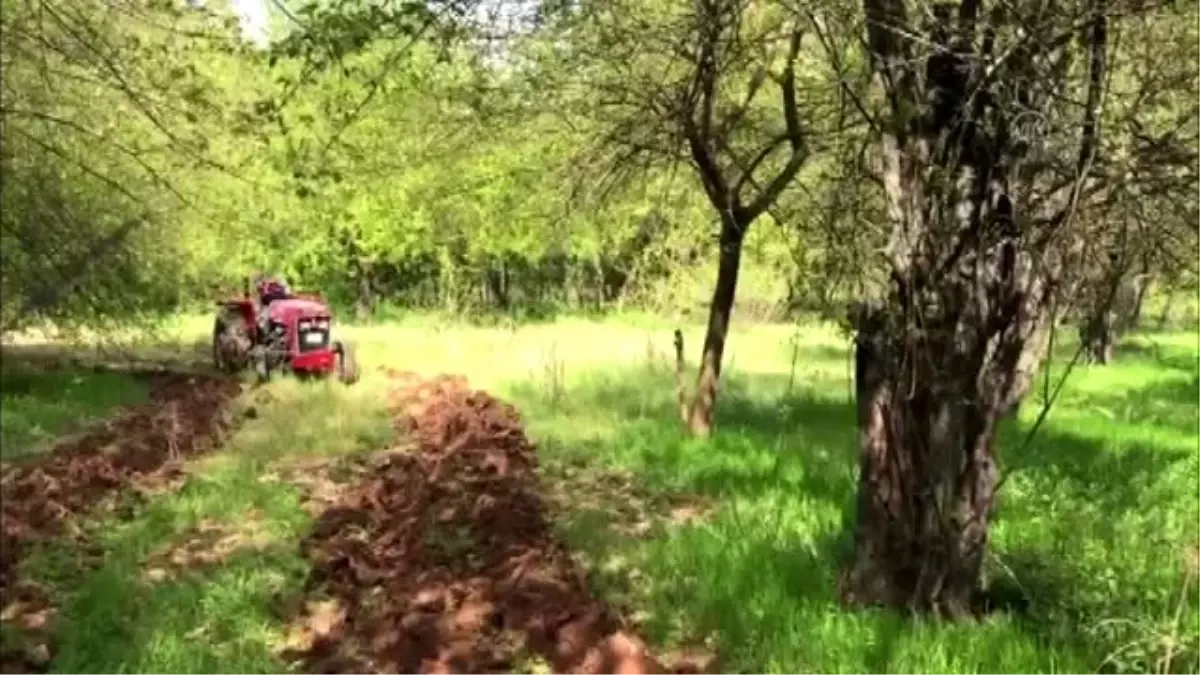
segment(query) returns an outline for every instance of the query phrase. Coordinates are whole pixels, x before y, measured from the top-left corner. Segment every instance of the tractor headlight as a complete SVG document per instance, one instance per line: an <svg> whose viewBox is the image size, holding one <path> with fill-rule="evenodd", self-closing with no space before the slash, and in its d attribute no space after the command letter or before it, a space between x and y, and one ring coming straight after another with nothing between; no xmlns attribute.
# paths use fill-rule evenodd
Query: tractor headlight
<svg viewBox="0 0 1200 675"><path fill-rule="evenodd" d="M298 329L301 331L305 331L309 330L312 326L312 322L308 320L300 320L298 323Z"/></svg>
<svg viewBox="0 0 1200 675"><path fill-rule="evenodd" d="M322 330L328 330L329 326L329 319L321 319L316 322L317 329Z"/></svg>

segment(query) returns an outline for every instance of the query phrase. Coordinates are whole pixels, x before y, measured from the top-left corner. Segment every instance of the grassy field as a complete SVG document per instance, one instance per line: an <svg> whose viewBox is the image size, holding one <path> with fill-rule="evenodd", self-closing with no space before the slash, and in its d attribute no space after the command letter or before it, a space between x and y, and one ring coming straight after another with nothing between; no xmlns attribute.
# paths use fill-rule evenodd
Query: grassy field
<svg viewBox="0 0 1200 675"><path fill-rule="evenodd" d="M1002 432L1001 457L1007 478L995 524L988 574L1028 607L967 625L947 625L838 607L833 581L852 515L856 443L846 340L829 327L743 326L734 330L716 438L705 443L684 437L674 415L669 325L650 319L597 322L573 320L515 328L472 328L420 319L352 329L366 373L357 388L280 381L221 452L193 465L187 485L138 507L134 517L91 523L101 549L86 557L65 545L43 549L26 562L30 574L56 589L60 598L54 670L65 672L279 672L287 667L274 654L286 637L281 617L298 596L306 568L296 544L310 522L297 488L282 476L310 461L368 451L387 445L390 433L383 408L384 377L375 366L460 374L519 405L542 452L547 489L566 496L560 527L607 597L640 620L647 635L662 644L707 641L717 647L727 672L1199 672L1196 561L1200 471L1197 344L1196 332L1135 336L1125 341L1116 366L1075 369L1039 434L1028 440L1027 430L1040 411L1040 391ZM4 447L33 448L37 438L63 430L61 420L89 416L110 404L145 395L121 378L73 384L85 393L35 404L33 393L65 384L43 380L4 400ZM202 345L206 323L195 319L164 335L164 344ZM698 326L685 332L691 356L701 341ZM1055 363L1070 358L1067 344Z"/></svg>
<svg viewBox="0 0 1200 675"><path fill-rule="evenodd" d="M88 424L101 419L119 406L138 404L148 399L148 389L145 383L119 373L98 373L68 370L64 371L43 372L23 367L17 362L5 365L2 372L3 386L0 390L0 408L3 412L3 423L0 427L0 460L12 460L40 453L50 448L58 437L84 429Z"/></svg>

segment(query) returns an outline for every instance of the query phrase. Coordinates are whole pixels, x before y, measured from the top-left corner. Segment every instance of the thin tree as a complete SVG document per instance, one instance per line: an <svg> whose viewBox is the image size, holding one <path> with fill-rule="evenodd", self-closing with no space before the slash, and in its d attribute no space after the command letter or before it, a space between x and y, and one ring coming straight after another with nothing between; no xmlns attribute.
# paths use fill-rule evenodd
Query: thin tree
<svg viewBox="0 0 1200 675"><path fill-rule="evenodd" d="M575 58L592 65L579 68L590 112L604 120L601 147L612 152L606 163L623 179L638 175L650 166L682 162L690 166L717 218L717 277L713 288L696 387L690 401L681 401L681 413L689 430L700 437L710 435L737 287L745 238L752 225L775 208L815 151L814 139L821 136L817 110L827 103L827 78L815 73L820 64L804 65L805 43L812 33L808 19L774 5L748 0L695 0L687 7L644 0L622 0L583 7L574 23Z"/></svg>

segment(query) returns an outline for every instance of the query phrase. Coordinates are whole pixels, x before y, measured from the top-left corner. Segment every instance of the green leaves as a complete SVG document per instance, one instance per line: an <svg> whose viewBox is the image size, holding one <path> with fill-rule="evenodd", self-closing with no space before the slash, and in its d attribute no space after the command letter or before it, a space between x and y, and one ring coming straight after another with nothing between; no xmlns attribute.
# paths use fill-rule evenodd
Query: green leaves
<svg viewBox="0 0 1200 675"><path fill-rule="evenodd" d="M270 59L273 66L280 58L303 59L316 73L341 64L346 57L360 52L377 40L392 40L403 37L416 38L426 32L440 17L428 3L412 0L396 0L389 2L352 2L348 0L338 0L333 2L313 1L307 3L294 12L294 18L299 27L272 46Z"/></svg>

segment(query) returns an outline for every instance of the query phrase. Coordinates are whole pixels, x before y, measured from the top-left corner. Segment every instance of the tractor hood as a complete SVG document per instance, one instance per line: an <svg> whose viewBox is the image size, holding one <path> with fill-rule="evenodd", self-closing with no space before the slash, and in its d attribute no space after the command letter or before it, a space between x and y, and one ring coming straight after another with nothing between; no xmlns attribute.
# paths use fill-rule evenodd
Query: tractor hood
<svg viewBox="0 0 1200 675"><path fill-rule="evenodd" d="M326 304L306 298L289 298L272 301L268 307L270 319L285 323L295 319L320 316L328 316L329 312Z"/></svg>

